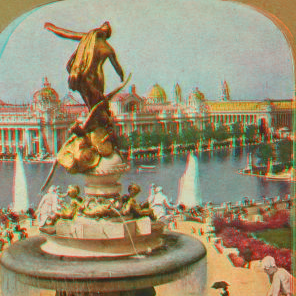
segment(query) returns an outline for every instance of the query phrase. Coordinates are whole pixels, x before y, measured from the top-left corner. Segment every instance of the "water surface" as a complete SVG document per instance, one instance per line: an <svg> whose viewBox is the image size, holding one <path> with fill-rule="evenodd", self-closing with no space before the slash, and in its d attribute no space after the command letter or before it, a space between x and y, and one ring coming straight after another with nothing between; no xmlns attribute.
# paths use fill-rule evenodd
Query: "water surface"
<svg viewBox="0 0 296 296"><path fill-rule="evenodd" d="M204 202L209 201L216 203L221 203L227 201L235 202L240 200L246 196L257 199L262 196L273 197L278 195L283 196L291 193L290 184L286 182L265 180L261 178L237 174L238 169L246 167L247 151L238 148L235 150L221 150L213 152L209 152L197 153L199 164L199 172L202 198ZM126 193L129 183L137 183L141 186L142 191L138 196L139 200L145 199L148 195L149 184L154 183L163 187L164 192L172 201L176 200L178 193L178 187L179 179L184 172L186 163L187 155L169 156L149 160L145 159L135 160L131 163L131 170L120 179L123 186L122 193ZM25 163L25 170L28 183L30 202L32 204L37 204L40 199L39 191L51 168L51 164L47 163ZM0 206L5 207L12 202L12 195L14 168L14 162L0 162ZM77 184L83 187L83 178L79 175L70 175L60 166L56 171L51 184L60 185L63 192L69 184ZM141 164L154 164L157 168L154 173L137 173L137 167Z"/></svg>

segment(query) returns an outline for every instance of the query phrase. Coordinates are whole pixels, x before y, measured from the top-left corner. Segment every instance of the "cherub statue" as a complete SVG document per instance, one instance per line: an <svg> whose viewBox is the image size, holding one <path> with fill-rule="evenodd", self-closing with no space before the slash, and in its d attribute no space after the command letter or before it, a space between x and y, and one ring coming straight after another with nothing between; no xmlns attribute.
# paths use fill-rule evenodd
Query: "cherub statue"
<svg viewBox="0 0 296 296"><path fill-rule="evenodd" d="M99 201L95 198L94 197L86 200L83 207L82 212L81 210L82 215L83 215L89 218L99 219L107 216L110 217L117 216L119 215L115 212L111 202L105 201L106 202Z"/></svg>
<svg viewBox="0 0 296 296"><path fill-rule="evenodd" d="M51 229L51 227L55 225L58 220L61 219L73 220L81 209L83 205L83 198L79 196L80 192L80 190L79 186L75 185L69 185L67 190L67 194L61 195L61 198L66 199L67 197L71 198L69 202L65 201L65 200L61 202L61 208L59 209L56 208L55 212L50 215L40 229L41 231L48 232L46 229Z"/></svg>
<svg viewBox="0 0 296 296"><path fill-rule="evenodd" d="M154 219L154 217L153 210L150 208L148 203L143 204L142 206L138 204L135 198L136 196L141 190L140 186L136 184L130 184L128 188L128 194L122 196L121 199L122 206L120 210L120 212L123 216L128 215L132 215L134 219L135 218L143 217L144 216L148 216L152 219Z"/></svg>

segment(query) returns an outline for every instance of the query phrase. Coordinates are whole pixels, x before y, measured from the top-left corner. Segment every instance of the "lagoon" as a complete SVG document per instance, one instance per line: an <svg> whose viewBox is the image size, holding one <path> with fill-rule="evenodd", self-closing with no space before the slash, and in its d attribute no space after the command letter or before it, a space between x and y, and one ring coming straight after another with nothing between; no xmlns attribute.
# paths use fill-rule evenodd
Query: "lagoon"
<svg viewBox="0 0 296 296"><path fill-rule="evenodd" d="M211 201L216 204L218 204L228 201L234 202L241 201L243 197L247 196L251 199L257 199L263 196L267 197L284 196L291 193L291 184L287 182L266 180L263 178L238 174L237 171L246 166L248 149L237 148L230 150L226 149L209 152L196 153L199 164L199 171L201 191L203 202ZM153 183L163 187L163 191L172 201L176 200L178 193L178 182L185 169L187 156L186 154L173 156L169 155L161 158L147 159L138 159L134 160L130 163L131 167L130 171L121 178L122 188L122 194L127 193L127 188L130 183L137 183L141 186L142 191L138 196L138 200L144 200L148 195L149 184ZM45 180L51 168L51 163L25 163L25 169L28 186L30 202L33 205L37 205L41 197L39 191ZM0 162L0 207L6 207L12 203L12 197L14 169L14 162ZM79 175L69 175L63 168L59 166L50 184L59 185L64 192L69 184L77 184L83 187L83 178ZM142 164L152 164L156 166L155 172L137 172L137 167Z"/></svg>

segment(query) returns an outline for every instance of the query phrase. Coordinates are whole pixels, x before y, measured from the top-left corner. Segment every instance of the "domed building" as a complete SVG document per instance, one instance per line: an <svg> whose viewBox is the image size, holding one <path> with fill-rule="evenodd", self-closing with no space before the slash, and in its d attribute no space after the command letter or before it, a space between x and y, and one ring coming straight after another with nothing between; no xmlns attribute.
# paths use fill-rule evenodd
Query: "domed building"
<svg viewBox="0 0 296 296"><path fill-rule="evenodd" d="M189 106L193 106L191 107L199 105L200 102L204 102L205 101L205 97L203 93L200 91L198 87L196 87L193 92L189 95L187 105Z"/></svg>
<svg viewBox="0 0 296 296"><path fill-rule="evenodd" d="M143 107L143 100L136 92L136 87L135 85L131 85L130 90L129 92L123 92L116 94L109 104L112 115L114 116L131 113L139 112Z"/></svg>
<svg viewBox="0 0 296 296"><path fill-rule="evenodd" d="M45 112L57 110L60 108L61 102L58 93L52 88L50 82L49 84L48 80L46 76L44 79L43 87L39 90L34 93L33 98L33 104L32 102L33 111L40 112Z"/></svg>
<svg viewBox="0 0 296 296"><path fill-rule="evenodd" d="M200 113L205 112L207 112L207 103L204 94L200 91L198 87L196 87L193 92L189 95L187 103L187 107L188 107L195 110Z"/></svg>
<svg viewBox="0 0 296 296"><path fill-rule="evenodd" d="M47 78L44 78L42 88L34 93L32 102L28 104L16 105L2 105L0 116L0 154L14 154L18 150L22 151L23 157L41 157L47 154L52 155L56 154L68 136L68 130L79 114L71 112L68 113L62 105L58 94L54 88L52 88Z"/></svg>
<svg viewBox="0 0 296 296"><path fill-rule="evenodd" d="M167 102L167 98L166 94L164 90L159 84L155 84L150 91L146 97L146 105L154 104L152 105L159 104L166 104Z"/></svg>
<svg viewBox="0 0 296 296"><path fill-rule="evenodd" d="M182 100L181 89L178 83L174 89L175 101L169 101L163 88L156 83L151 89L146 98L137 94L135 85L132 85L129 92L116 94L110 101L110 110L112 114L116 135L129 135L134 132L142 133L151 132L161 129L165 132L180 133L188 128L194 126L202 130L207 123L229 125L235 122L242 122L245 126L251 124L259 124L263 121L270 127L277 129L285 127L291 128L293 109L292 100L278 101L274 100L252 101L212 101L206 100L204 95L198 88L194 89L187 99ZM46 77L41 88L34 93L32 102L20 105L10 104L0 101L0 159L4 154L16 153L17 149L23 151L24 157L36 156L42 158L43 154L56 155L62 145L68 137L68 131L72 123L81 115L81 119L85 118L88 110L85 104L81 103L70 93L61 100L58 94L51 85Z"/></svg>

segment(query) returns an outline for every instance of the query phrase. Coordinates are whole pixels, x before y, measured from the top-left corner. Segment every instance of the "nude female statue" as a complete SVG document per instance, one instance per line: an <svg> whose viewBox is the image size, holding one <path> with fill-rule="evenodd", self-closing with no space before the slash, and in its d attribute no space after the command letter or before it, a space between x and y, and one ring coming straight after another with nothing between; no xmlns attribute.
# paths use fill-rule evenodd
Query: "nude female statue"
<svg viewBox="0 0 296 296"><path fill-rule="evenodd" d="M109 107L109 102L115 94L124 88L132 75L130 74L124 83L124 73L116 57L115 51L107 41L111 34L111 28L109 22L105 22L101 27L91 30L87 33L76 32L60 28L50 23L45 23L44 28L64 38L79 41L76 51L72 55L67 64L67 70L69 74L68 80L69 88L79 92L89 110L89 114L82 125L77 121L70 128L69 133L73 134L64 144L58 154L59 161L56 159L48 176L40 191L43 192L49 183L53 175L58 163L60 163L64 166L64 160L69 152L72 155L80 147L71 148L71 142L74 138L72 137L85 138L92 132L98 128L102 128L106 131L103 138L96 139L95 143L105 142L108 147L111 141L112 145L108 149L108 155L112 154L114 147L119 147L116 137ZM104 92L104 78L103 67L104 63L108 58L123 83L118 87L105 96ZM81 173L81 160L78 158L76 166ZM85 148L90 148L91 144Z"/></svg>
<svg viewBox="0 0 296 296"><path fill-rule="evenodd" d="M99 102L104 100L104 81L103 64L108 58L122 81L124 80L124 73L118 61L114 50L106 40L111 37L111 28L109 22L105 22L101 27L92 30L87 33L76 32L57 27L50 23L45 23L44 28L64 38L80 41L78 47L71 57L67 64L67 71L69 72L69 76L68 80L69 88L80 93L89 110Z"/></svg>

